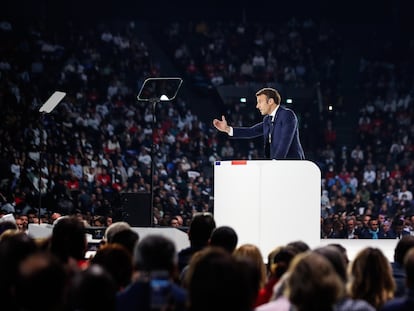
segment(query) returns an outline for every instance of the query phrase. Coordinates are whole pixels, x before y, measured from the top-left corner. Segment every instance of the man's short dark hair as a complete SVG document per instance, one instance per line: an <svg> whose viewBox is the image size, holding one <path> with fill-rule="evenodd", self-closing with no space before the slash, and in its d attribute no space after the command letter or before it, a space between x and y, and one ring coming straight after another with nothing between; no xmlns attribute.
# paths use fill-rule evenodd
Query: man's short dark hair
<svg viewBox="0 0 414 311"><path fill-rule="evenodd" d="M408 235L404 235L399 241L396 246L394 253L394 258L395 262L402 264L403 264L405 255L406 255L411 248L414 247L414 236Z"/></svg>
<svg viewBox="0 0 414 311"><path fill-rule="evenodd" d="M235 249L237 245L238 241L238 237L236 232L233 228L226 226L222 226L217 228L212 232L210 240L210 245L214 246L218 246L223 248L230 253L232 253Z"/></svg>
<svg viewBox="0 0 414 311"><path fill-rule="evenodd" d="M77 260L83 259L86 251L86 233L84 223L80 221L77 217L73 216L65 216L60 218L54 226L52 233L50 248L52 253L56 255L60 259L65 262L71 257Z"/></svg>
<svg viewBox="0 0 414 311"><path fill-rule="evenodd" d="M193 218L190 224L189 231L189 237L190 241L193 246L204 246L208 245L208 242L213 231L216 227L215 221L211 213L196 213Z"/></svg>
<svg viewBox="0 0 414 311"><path fill-rule="evenodd" d="M305 242L300 240L295 240L297 241L293 241L287 244L287 246L291 246L295 248L298 252L298 253L305 252L309 250L310 250L310 246Z"/></svg>
<svg viewBox="0 0 414 311"><path fill-rule="evenodd" d="M272 98L275 102L277 106L278 105L281 103L281 97L279 93L276 89L272 88L263 88L256 92L256 97L260 95L264 95L268 98Z"/></svg>

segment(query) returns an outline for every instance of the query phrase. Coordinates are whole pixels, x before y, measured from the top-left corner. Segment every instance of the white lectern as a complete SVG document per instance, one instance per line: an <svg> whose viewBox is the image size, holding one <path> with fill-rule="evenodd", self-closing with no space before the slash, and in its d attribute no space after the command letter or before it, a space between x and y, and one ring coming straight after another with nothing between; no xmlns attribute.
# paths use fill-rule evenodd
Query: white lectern
<svg viewBox="0 0 414 311"><path fill-rule="evenodd" d="M320 209L321 187L321 173L317 165L312 162L304 160L253 160L251 161L216 161L214 167L214 215L217 226L227 225L236 230L239 238L239 245L250 243L257 245L265 258L274 248L296 240L301 240L313 247L320 245Z"/></svg>

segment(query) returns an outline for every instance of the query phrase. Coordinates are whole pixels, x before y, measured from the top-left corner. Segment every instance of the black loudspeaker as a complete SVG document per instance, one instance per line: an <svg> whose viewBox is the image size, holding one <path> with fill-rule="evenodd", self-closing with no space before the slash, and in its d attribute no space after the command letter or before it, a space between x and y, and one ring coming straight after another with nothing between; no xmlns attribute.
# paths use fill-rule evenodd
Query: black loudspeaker
<svg viewBox="0 0 414 311"><path fill-rule="evenodd" d="M125 193L121 195L121 199L123 214L123 221L127 222L130 226L135 227L152 227L151 214L151 198L149 193Z"/></svg>

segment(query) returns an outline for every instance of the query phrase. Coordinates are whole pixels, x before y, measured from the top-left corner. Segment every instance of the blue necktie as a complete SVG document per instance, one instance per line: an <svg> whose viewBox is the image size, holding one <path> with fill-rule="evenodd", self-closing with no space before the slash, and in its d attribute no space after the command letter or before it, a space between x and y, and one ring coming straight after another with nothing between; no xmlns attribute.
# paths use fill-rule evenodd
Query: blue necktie
<svg viewBox="0 0 414 311"><path fill-rule="evenodd" d="M266 118L265 122L266 122L265 141L265 157L268 159L270 159L270 146L271 138L273 127L272 117L270 115Z"/></svg>
<svg viewBox="0 0 414 311"><path fill-rule="evenodd" d="M267 121L269 125L269 128L268 137L270 143L272 138L273 132L273 128L274 122L272 120L272 116L269 115L268 117L268 121Z"/></svg>

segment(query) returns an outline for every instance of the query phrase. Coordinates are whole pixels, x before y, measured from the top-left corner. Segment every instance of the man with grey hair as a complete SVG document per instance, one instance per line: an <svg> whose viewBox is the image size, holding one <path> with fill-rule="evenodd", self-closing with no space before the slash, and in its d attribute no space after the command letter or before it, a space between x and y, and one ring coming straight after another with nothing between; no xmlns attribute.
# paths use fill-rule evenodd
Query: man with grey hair
<svg viewBox="0 0 414 311"><path fill-rule="evenodd" d="M131 229L130 225L127 222L121 221L113 223L108 227L106 229L104 235L104 241L108 243L111 243L113 236L117 233L124 230L129 230Z"/></svg>
<svg viewBox="0 0 414 311"><path fill-rule="evenodd" d="M134 263L137 274L137 279L121 292L117 294L117 311L142 310L146 311L153 310L163 310L172 308L173 310L182 311L186 310L187 293L185 289L177 285L178 273L177 254L175 244L169 239L161 235L153 235L145 236L136 246L134 252Z"/></svg>

